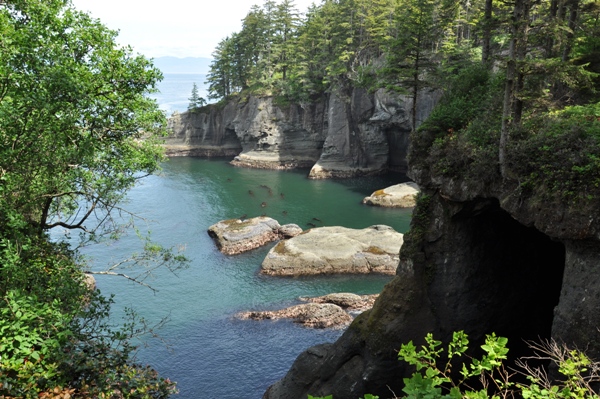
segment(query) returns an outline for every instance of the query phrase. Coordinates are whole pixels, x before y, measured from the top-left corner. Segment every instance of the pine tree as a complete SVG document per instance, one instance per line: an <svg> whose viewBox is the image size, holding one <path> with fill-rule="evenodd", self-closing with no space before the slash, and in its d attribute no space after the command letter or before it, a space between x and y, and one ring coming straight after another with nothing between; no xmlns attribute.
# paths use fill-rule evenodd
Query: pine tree
<svg viewBox="0 0 600 399"><path fill-rule="evenodd" d="M193 112L199 108L200 108L207 104L205 99L199 96L198 89L196 84L194 81L192 90L191 95L189 98L190 104L189 102L188 109L189 111Z"/></svg>

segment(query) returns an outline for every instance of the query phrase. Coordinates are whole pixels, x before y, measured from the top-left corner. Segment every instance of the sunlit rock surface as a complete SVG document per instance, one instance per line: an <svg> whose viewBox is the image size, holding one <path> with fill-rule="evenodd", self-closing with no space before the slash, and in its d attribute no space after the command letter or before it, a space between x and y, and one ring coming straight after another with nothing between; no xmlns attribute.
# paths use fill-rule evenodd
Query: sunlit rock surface
<svg viewBox="0 0 600 399"><path fill-rule="evenodd" d="M415 206L416 202L416 196L419 192L419 188L417 184L413 182L406 182L408 183L403 183L392 186L376 191L369 196L364 198L362 202L368 205L395 208L410 208Z"/></svg>
<svg viewBox="0 0 600 399"><path fill-rule="evenodd" d="M403 242L402 235L389 226L376 225L363 229L353 229L337 226L313 228L295 237L280 242L271 249L262 263L261 273L269 275L288 276L315 275L344 273L349 274L379 273L394 275L398 264L400 248Z"/></svg>
<svg viewBox="0 0 600 399"><path fill-rule="evenodd" d="M249 219L232 219L221 221L209 227L208 233L215 242L219 250L224 254L231 255L242 253L259 247L273 241L279 239L279 232L280 224L275 220L271 218L262 216Z"/></svg>

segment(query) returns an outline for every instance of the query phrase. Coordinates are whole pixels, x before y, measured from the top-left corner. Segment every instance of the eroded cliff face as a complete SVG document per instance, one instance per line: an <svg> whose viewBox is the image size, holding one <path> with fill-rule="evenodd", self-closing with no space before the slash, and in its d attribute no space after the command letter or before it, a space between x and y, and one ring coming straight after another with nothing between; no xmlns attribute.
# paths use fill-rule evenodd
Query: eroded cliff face
<svg viewBox="0 0 600 399"><path fill-rule="evenodd" d="M284 106L276 105L272 98L249 97L245 101L240 98L230 101L225 106L213 105L196 111L173 115L169 121L170 135L166 142L167 154L171 156L228 156L235 157L233 164L240 166L275 169L300 168L312 168L308 176L312 178L348 177L380 173L390 169L406 172L407 166L406 159L412 122L410 118L411 100L408 96L393 95L382 90L372 94L360 89L354 89L349 95L334 93L308 105L293 104ZM419 101L418 122L425 119L439 98L439 93L423 91Z"/></svg>
<svg viewBox="0 0 600 399"><path fill-rule="evenodd" d="M372 310L360 315L337 342L311 348L300 355L284 378L269 388L264 398L306 398L307 394L318 396L333 394L335 398L358 398L369 392L385 398L401 393L403 377L410 371L396 358L400 345L409 341L420 344L427 333L432 332L437 339L448 342L453 331L464 330L476 346L491 332L508 337L512 356L522 355L527 348L523 341L551 338L585 350L593 358L600 359L600 222L600 204L589 201L589 207L543 204L535 194L523 194L517 181L498 177L484 182L455 177L435 176L423 162L415 162L408 173L424 191L414 211L411 230L406 236L396 277L385 288Z"/></svg>

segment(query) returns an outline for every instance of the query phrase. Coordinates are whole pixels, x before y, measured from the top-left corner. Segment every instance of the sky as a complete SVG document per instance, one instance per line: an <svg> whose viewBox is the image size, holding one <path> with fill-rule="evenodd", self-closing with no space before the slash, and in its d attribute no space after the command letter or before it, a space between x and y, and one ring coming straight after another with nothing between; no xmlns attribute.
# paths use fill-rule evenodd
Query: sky
<svg viewBox="0 0 600 399"><path fill-rule="evenodd" d="M155 58L163 56L188 57L204 57L209 58L218 43L230 34L241 30L241 21L254 4L262 5L264 0L102 0L72 0L74 7L82 11L88 12L94 17L100 19L107 27L119 31L119 43L123 45L131 45L135 51L148 57ZM296 9L304 13L312 3L320 4L320 0L295 0Z"/></svg>

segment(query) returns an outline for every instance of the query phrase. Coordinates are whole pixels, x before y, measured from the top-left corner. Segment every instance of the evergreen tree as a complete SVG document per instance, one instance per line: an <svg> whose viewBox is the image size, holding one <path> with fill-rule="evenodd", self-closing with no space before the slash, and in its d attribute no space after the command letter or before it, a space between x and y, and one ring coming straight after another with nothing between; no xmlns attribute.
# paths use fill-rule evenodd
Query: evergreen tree
<svg viewBox="0 0 600 399"><path fill-rule="evenodd" d="M199 96L198 89L196 83L194 82L189 100L190 102L188 106L188 110L193 111L206 105L206 100L203 98Z"/></svg>
<svg viewBox="0 0 600 399"><path fill-rule="evenodd" d="M394 15L394 30L387 43L385 65L380 72L385 87L390 90L410 93L412 100L411 115L413 132L416 130L417 120L417 102L420 89L433 86L432 73L438 65L435 58L438 41L442 35L443 27L442 21L438 18L439 4L438 0L400 0L397 5L396 11Z"/></svg>

